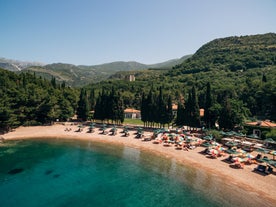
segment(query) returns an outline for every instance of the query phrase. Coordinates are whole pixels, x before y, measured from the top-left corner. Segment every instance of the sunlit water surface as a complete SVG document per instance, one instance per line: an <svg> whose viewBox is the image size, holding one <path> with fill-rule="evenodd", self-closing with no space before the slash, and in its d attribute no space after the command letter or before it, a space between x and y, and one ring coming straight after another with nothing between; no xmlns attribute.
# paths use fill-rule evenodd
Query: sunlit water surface
<svg viewBox="0 0 276 207"><path fill-rule="evenodd" d="M239 188L226 183L221 179L199 169L177 164L174 160L159 157L147 151L121 146L102 144L86 141L55 139L36 139L33 140L7 141L0 145L0 207L14 207L67 206L93 206L97 207L106 206L129 206L133 207L138 206L148 207L155 206L175 206L179 207L184 206L208 207L227 206L261 206L261 201L251 199L255 196Z"/></svg>

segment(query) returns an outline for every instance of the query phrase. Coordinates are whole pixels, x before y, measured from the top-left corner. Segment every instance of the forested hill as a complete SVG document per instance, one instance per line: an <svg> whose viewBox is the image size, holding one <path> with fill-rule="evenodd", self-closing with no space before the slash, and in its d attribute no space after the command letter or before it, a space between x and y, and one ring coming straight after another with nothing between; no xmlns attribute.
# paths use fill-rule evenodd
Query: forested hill
<svg viewBox="0 0 276 207"><path fill-rule="evenodd" d="M48 124L57 119L64 121L73 116L77 106L77 102L78 94L76 90L65 86L65 84L58 85L53 78L51 81L46 80L29 73L25 73L17 74L0 68L0 134L3 132L8 131L12 128L23 125L27 125Z"/></svg>
<svg viewBox="0 0 276 207"><path fill-rule="evenodd" d="M192 57L185 61L181 64L175 66L174 70L170 71L170 75L177 75L185 73L194 73L202 71L222 70L229 71L246 70L254 68L263 68L272 65L276 65L276 33L268 33L262 35L238 36L216 39L202 46Z"/></svg>
<svg viewBox="0 0 276 207"><path fill-rule="evenodd" d="M207 87L210 83L212 104L210 108L214 114L213 124L221 116L221 113L228 103L232 113L238 116L234 118L229 118L229 120L236 120L236 124L241 124L237 122L248 118L252 118L276 120L276 106L275 102L276 80L276 34L271 33L269 34L238 37L231 37L214 40L204 45L191 57L169 71L163 70L151 70L137 71L135 74L136 80L132 82L128 82L123 78L126 73L118 73L112 79L95 84L92 84L86 87L87 90L95 90L97 95L102 90L111 90L112 87L121 92L126 107L140 108L143 94L148 94L152 90L155 95L158 94L158 88L162 88L165 97L171 96L173 103L189 100L189 93L193 87L196 89L199 107L207 110L206 99Z"/></svg>

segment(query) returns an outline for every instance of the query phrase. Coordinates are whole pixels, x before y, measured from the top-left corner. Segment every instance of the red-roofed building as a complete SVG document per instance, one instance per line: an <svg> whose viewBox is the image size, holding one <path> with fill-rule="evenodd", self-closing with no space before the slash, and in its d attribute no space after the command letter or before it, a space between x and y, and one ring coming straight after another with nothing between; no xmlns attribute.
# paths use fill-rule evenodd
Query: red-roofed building
<svg viewBox="0 0 276 207"><path fill-rule="evenodd" d="M132 108L128 108L124 110L125 118L138 119L142 118L141 117L141 112L142 111L138 110Z"/></svg>
<svg viewBox="0 0 276 207"><path fill-rule="evenodd" d="M268 120L266 120L264 121L250 122L246 123L246 125L252 126L265 127L272 128L276 127L276 123L273 123Z"/></svg>
<svg viewBox="0 0 276 207"><path fill-rule="evenodd" d="M247 128L247 129L251 134L251 129L253 134L253 135L257 135L260 139L262 137L262 133L265 131L269 131L274 128L276 128L276 123L271 122L268 120L263 121L249 122L245 123L245 128Z"/></svg>

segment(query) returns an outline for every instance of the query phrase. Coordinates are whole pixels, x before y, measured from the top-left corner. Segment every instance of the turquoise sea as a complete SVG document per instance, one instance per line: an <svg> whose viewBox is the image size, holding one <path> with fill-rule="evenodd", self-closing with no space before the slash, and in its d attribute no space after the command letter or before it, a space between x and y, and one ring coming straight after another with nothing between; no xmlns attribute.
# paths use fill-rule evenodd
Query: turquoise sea
<svg viewBox="0 0 276 207"><path fill-rule="evenodd" d="M173 159L166 159L142 150L121 146L98 143L87 141L56 139L37 139L29 140L7 141L0 145L0 207L12 207L69 206L79 207L92 206L99 207L103 206L130 207L173 206L178 207L185 206L189 207L196 206L212 207L221 206L258 206L258 201L252 200L249 194L236 186L228 185L223 180L196 168L180 165Z"/></svg>

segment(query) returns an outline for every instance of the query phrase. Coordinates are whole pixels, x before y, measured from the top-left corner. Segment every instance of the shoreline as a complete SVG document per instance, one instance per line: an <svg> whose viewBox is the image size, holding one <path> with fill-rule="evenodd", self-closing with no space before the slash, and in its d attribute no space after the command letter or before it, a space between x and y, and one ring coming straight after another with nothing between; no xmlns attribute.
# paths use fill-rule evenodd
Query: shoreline
<svg viewBox="0 0 276 207"><path fill-rule="evenodd" d="M1 136L6 140L15 140L37 138L53 138L70 139L87 140L102 143L107 143L115 145L120 145L147 151L154 154L170 159L174 159L178 163L185 166L190 166L194 168L199 169L216 176L220 178L228 184L237 186L242 189L249 192L266 201L272 206L276 206L276 176L274 175L263 176L257 173L251 172L257 165L254 164L250 165L245 165L244 169L235 169L228 166L230 165L221 160L225 158L210 159L206 158L203 154L199 153L206 148L202 147L197 147L196 149L187 151L181 150L176 150L174 146L166 147L161 144L153 144L152 141L142 141L142 139L134 138L134 131L130 131L130 137L123 137L119 128L117 135L107 135L99 134L99 130L97 127L93 133L86 133L88 126L81 132L74 132L79 128L73 124L71 131L65 131L68 125L57 125L47 126L20 127L13 131ZM144 132L146 137L153 133Z"/></svg>

